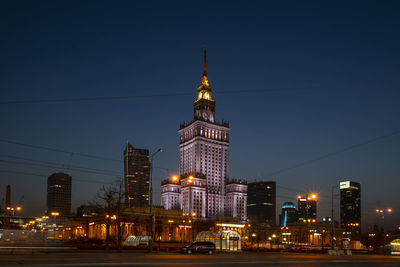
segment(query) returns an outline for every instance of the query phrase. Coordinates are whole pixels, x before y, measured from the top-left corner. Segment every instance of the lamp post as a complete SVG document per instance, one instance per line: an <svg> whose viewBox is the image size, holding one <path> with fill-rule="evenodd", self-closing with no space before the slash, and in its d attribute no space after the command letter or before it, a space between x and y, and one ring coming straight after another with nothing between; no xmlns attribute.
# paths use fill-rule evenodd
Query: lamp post
<svg viewBox="0 0 400 267"><path fill-rule="evenodd" d="M150 215L149 222L149 241L148 252L151 253L152 253L153 249L152 247L153 231L153 218L152 207L153 203L152 199L153 187L152 189L153 163L153 159L156 154L163 151L162 150L160 147L158 150L151 155L150 162L150 172L149 191L149 211Z"/></svg>
<svg viewBox="0 0 400 267"><path fill-rule="evenodd" d="M334 189L340 186L335 185L337 186L332 186L331 195L331 249L334 250Z"/></svg>
<svg viewBox="0 0 400 267"><path fill-rule="evenodd" d="M18 206L14 207L6 207L6 211L7 211L12 214L9 214L14 217L15 216L15 212L18 211L18 212L22 210L22 207L21 206Z"/></svg>
<svg viewBox="0 0 400 267"><path fill-rule="evenodd" d="M384 228L384 223L385 213L388 213L389 214L393 212L394 211L390 208L389 207L386 211L382 209L376 209L376 212L381 215L382 221L382 227L383 233L385 233Z"/></svg>
<svg viewBox="0 0 400 267"><path fill-rule="evenodd" d="M60 214L59 212L51 212L51 215L54 216L54 220L56 221L57 216L61 215Z"/></svg>

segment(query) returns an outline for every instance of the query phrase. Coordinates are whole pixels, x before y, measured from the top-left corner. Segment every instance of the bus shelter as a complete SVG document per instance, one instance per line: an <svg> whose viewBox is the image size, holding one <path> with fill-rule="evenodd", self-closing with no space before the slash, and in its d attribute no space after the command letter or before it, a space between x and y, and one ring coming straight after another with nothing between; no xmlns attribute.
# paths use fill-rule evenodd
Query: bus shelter
<svg viewBox="0 0 400 267"><path fill-rule="evenodd" d="M390 244L390 254L393 255L400 255L400 239L397 239L393 240Z"/></svg>
<svg viewBox="0 0 400 267"><path fill-rule="evenodd" d="M240 251L241 249L241 237L239 233L235 231L231 230L219 230L215 231L203 231L198 233L195 240L198 241L204 241L211 242L215 244L217 250L236 251Z"/></svg>

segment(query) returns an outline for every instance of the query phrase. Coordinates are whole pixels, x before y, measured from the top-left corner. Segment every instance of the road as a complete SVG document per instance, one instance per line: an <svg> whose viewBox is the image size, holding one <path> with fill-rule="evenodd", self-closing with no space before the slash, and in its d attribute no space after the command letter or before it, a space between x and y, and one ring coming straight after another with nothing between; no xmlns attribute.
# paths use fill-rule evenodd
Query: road
<svg viewBox="0 0 400 267"><path fill-rule="evenodd" d="M67 252L56 252L29 254L0 255L0 267L6 267L10 266L59 267L126 266L161 266L165 267L174 266L229 266L233 267L240 266L308 266L358 266L400 266L400 257L359 255L334 257L334 256L302 254L257 253L217 253L213 255L182 255L175 253L155 253L150 255L140 252L121 252L123 253L97 251L89 252L76 251L76 252L69 251Z"/></svg>

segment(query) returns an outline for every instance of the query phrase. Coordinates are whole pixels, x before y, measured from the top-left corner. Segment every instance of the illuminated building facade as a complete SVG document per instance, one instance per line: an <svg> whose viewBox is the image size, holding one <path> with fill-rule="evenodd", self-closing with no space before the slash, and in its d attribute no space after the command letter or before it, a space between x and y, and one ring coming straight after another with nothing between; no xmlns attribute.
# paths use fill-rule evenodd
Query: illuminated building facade
<svg viewBox="0 0 400 267"><path fill-rule="evenodd" d="M298 222L297 221L297 210L295 205L291 202L285 202L282 206L282 212L280 218L280 224L281 226L285 227L289 224Z"/></svg>
<svg viewBox="0 0 400 267"><path fill-rule="evenodd" d="M267 224L265 225L275 226L276 222L276 181L262 181L256 182L248 183L248 189L247 212L249 217L252 222L257 222Z"/></svg>
<svg viewBox="0 0 400 267"><path fill-rule="evenodd" d="M302 221L310 219L312 220L316 220L317 218L317 200L315 195L313 194L314 195L304 197L302 196L298 196L298 221L302 222Z"/></svg>
<svg viewBox="0 0 400 267"><path fill-rule="evenodd" d="M59 217L66 217L70 216L71 212L71 193L72 179L70 175L60 172L56 172L58 173L54 173L48 177L47 192L47 211L49 215L53 212L57 212Z"/></svg>
<svg viewBox="0 0 400 267"><path fill-rule="evenodd" d="M340 213L341 227L345 229L350 233L351 231L351 236L355 237L359 237L361 230L361 184L356 182L349 181L340 182Z"/></svg>
<svg viewBox="0 0 400 267"><path fill-rule="evenodd" d="M232 212L225 204L227 197L232 199L233 191L227 196L227 191L229 163L229 150L230 146L229 139L230 130L229 123L225 122L219 123L215 122L215 101L212 97L211 92L211 87L208 81L207 72L206 51L204 51L204 67L201 85L197 87L197 98L194 102L194 119L189 123L180 125L179 136L180 143L179 146L179 176L181 209L187 214L196 214L196 217L209 218L214 218L231 214L237 214L237 212ZM166 208L172 207L167 203L172 203L171 197L178 199L177 196L171 193L173 182L164 181L162 185L162 194L161 192L162 205ZM240 201L244 201L247 199L239 196ZM239 215L246 214L243 210ZM242 186L241 189L243 191L246 186Z"/></svg>
<svg viewBox="0 0 400 267"><path fill-rule="evenodd" d="M232 180L228 182L226 187L225 214L226 216L239 218L240 221L246 221L247 217L247 183L243 181L239 180Z"/></svg>
<svg viewBox="0 0 400 267"><path fill-rule="evenodd" d="M174 182L174 180L168 180L170 179L162 181L161 188L161 205L167 210L181 210L182 208L181 203L182 205L182 201L181 188L180 182L177 178Z"/></svg>
<svg viewBox="0 0 400 267"><path fill-rule="evenodd" d="M124 151L124 164L126 203L131 207L143 207L148 206L149 198L149 180L150 174L149 149L137 149L133 147L133 145L128 142L126 147Z"/></svg>

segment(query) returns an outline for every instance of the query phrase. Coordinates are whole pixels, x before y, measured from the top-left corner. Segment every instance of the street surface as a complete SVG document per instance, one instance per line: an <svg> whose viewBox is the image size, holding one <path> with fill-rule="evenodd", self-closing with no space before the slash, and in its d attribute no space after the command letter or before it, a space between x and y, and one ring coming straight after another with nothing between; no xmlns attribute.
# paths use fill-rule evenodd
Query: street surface
<svg viewBox="0 0 400 267"><path fill-rule="evenodd" d="M119 253L115 252L91 251L90 252L80 251L50 252L29 254L29 250L24 253L20 251L13 254L0 254L0 267L17 266L69 267L100 266L207 266L288 266L338 266L400 266L400 257L359 255L334 257L335 256L303 254L265 253L217 253L213 255L183 255L176 253L156 253L149 255L142 252L123 252Z"/></svg>

